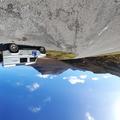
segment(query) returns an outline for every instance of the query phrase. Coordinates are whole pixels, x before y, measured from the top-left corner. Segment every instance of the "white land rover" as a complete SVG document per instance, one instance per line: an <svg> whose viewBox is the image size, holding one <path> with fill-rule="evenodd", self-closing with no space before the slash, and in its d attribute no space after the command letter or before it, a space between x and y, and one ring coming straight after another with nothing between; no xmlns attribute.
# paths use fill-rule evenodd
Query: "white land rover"
<svg viewBox="0 0 120 120"><path fill-rule="evenodd" d="M4 67L19 65L24 64L26 65L35 63L37 58L41 57L45 57L46 55L46 49L42 46L32 46L22 45L18 45L14 43L9 43L5 44L0 44L0 50L2 55L2 59L3 63L2 61Z"/></svg>

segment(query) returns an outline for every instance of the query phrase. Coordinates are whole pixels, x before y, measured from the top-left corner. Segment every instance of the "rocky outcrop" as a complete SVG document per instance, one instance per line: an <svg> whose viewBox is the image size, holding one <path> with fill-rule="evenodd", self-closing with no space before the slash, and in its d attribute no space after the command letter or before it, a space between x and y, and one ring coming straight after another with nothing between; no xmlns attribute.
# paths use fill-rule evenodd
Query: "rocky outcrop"
<svg viewBox="0 0 120 120"><path fill-rule="evenodd" d="M120 51L120 29L119 25L120 17L120 1L116 0L1 0L0 3L0 42L14 42L22 44L30 44L32 45L37 44L45 46L48 50L57 50L71 52L76 53L80 57L84 57L98 55L113 52ZM26 38L26 41L22 38Z"/></svg>

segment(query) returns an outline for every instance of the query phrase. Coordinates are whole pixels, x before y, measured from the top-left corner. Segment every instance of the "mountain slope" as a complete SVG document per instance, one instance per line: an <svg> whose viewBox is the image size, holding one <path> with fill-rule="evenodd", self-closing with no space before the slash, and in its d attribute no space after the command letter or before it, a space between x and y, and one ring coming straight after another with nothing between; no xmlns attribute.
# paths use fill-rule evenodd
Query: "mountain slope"
<svg viewBox="0 0 120 120"><path fill-rule="evenodd" d="M112 52L120 51L120 36L119 34L120 30L120 26L119 22L120 18L120 2L116 0L24 0L1 0L0 3L0 42L9 42L13 41L17 43L34 45L37 44L45 46L49 50L58 50L76 53L78 57L85 57L90 56L99 55Z"/></svg>

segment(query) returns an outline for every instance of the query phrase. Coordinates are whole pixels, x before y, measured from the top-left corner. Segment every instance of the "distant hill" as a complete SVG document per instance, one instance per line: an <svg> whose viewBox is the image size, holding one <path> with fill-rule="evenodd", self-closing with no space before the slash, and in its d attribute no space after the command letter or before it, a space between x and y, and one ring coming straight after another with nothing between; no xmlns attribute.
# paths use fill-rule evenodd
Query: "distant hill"
<svg viewBox="0 0 120 120"><path fill-rule="evenodd" d="M55 75L60 74L69 69L76 70L80 69L82 71L89 71L99 74L105 73L109 73L113 75L119 76L120 78L120 57L119 55L115 55L113 56L109 56L93 57L80 59L70 60L65 60L61 61L53 59L43 58L37 59L37 62L31 66L33 67L41 73L44 74L53 74Z"/></svg>

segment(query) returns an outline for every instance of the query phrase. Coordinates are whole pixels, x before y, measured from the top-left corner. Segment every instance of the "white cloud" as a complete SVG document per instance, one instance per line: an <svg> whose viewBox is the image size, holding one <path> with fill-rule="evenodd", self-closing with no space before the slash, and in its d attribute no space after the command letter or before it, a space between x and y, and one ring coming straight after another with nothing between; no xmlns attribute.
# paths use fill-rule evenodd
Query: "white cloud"
<svg viewBox="0 0 120 120"><path fill-rule="evenodd" d="M21 86L21 83L20 82L16 82L16 84L17 86Z"/></svg>
<svg viewBox="0 0 120 120"><path fill-rule="evenodd" d="M81 80L82 79L86 79L87 77L87 75L80 75Z"/></svg>
<svg viewBox="0 0 120 120"><path fill-rule="evenodd" d="M45 98L43 102L48 103L52 102L51 101L51 97L50 96L46 98Z"/></svg>
<svg viewBox="0 0 120 120"><path fill-rule="evenodd" d="M40 86L38 83L33 83L32 85L28 85L26 86L29 90L30 91L32 92L38 90Z"/></svg>
<svg viewBox="0 0 120 120"><path fill-rule="evenodd" d="M55 75L51 75L50 78L51 79L53 79L58 76Z"/></svg>
<svg viewBox="0 0 120 120"><path fill-rule="evenodd" d="M102 77L106 79L111 77L113 75L106 74L108 75L105 75Z"/></svg>
<svg viewBox="0 0 120 120"><path fill-rule="evenodd" d="M86 114L86 116L87 120L95 120L88 111Z"/></svg>
<svg viewBox="0 0 120 120"><path fill-rule="evenodd" d="M68 81L72 84L78 84L76 83L84 84L85 82L85 80L81 80L80 78L75 76L70 76L72 77L68 78Z"/></svg>
<svg viewBox="0 0 120 120"><path fill-rule="evenodd" d="M98 77L95 77L91 78L93 81L95 81L99 79Z"/></svg>
<svg viewBox="0 0 120 120"><path fill-rule="evenodd" d="M39 106L33 106L29 108L30 111L34 113L40 112L41 111L41 107Z"/></svg>
<svg viewBox="0 0 120 120"><path fill-rule="evenodd" d="M53 75L52 77L51 75L50 79L54 79Z"/></svg>
<svg viewBox="0 0 120 120"><path fill-rule="evenodd" d="M51 75L45 74L47 75L38 74L37 76L41 78L44 78L45 79L49 77Z"/></svg>
<svg viewBox="0 0 120 120"><path fill-rule="evenodd" d="M68 79L66 78L68 77L63 77L64 80Z"/></svg>

